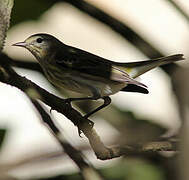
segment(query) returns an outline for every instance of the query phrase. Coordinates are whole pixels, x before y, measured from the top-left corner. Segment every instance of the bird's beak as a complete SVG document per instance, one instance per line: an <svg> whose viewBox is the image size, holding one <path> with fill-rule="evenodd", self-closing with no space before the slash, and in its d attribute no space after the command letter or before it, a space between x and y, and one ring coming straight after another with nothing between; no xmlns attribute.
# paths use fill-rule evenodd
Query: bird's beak
<svg viewBox="0 0 189 180"><path fill-rule="evenodd" d="M25 42L17 42L19 43L12 44L12 46L16 46L25 47L27 46L27 43Z"/></svg>

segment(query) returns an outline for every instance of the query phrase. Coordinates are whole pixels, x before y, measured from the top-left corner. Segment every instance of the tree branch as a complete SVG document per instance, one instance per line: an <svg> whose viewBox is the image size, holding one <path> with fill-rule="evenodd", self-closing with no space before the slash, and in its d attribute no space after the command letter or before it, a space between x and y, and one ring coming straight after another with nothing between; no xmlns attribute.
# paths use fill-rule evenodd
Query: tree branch
<svg viewBox="0 0 189 180"><path fill-rule="evenodd" d="M11 60L13 59L10 59L10 63L11 65L16 67L23 68L31 70L40 72L40 73L44 74L41 67L40 66L37 62L27 61L26 61L15 59Z"/></svg>
<svg viewBox="0 0 189 180"><path fill-rule="evenodd" d="M133 152L134 147L130 146L124 147L117 147L107 148L103 143L94 128L91 127L91 126L85 118L69 104L65 102L65 99L60 98L48 92L37 85L26 78L19 75L13 70L9 64L9 60L10 58L4 54L0 54L0 81L9 84L18 88L30 96L35 97L35 99L39 99L49 106L53 109L56 110L61 113L73 122L84 134L88 139L91 146L98 159L104 160L109 159L110 159L124 155L130 154L131 150L131 148ZM166 147L164 142L162 145L160 142L159 145L155 147L151 148L155 151L170 150L175 150L173 145L172 147L170 143L168 143ZM140 148L136 151L146 152L146 150L143 145L138 147ZM57 131L56 129L53 130Z"/></svg>
<svg viewBox="0 0 189 180"><path fill-rule="evenodd" d="M96 132L91 126L85 118L77 111L73 108L72 109L71 105L65 102L65 99L60 98L48 92L26 78L19 75L13 70L9 64L10 62L10 58L4 54L0 54L0 81L9 84L18 88L27 94L33 94L33 92L35 96L53 109L56 110L61 113L65 116L72 121L72 123L78 127L85 135L88 139L95 153L99 159L107 159L114 158L114 155L110 155L110 153L109 149L105 147L100 138ZM38 94L34 93L38 92Z"/></svg>
<svg viewBox="0 0 189 180"><path fill-rule="evenodd" d="M94 179L101 180L102 178L98 172L90 165L86 162L82 153L76 149L64 138L62 133L54 123L50 116L37 101L38 100L32 99L34 97L30 97L31 100L33 104L36 108L40 114L42 119L44 123L48 125L49 129L50 128L54 135L57 140L67 154L75 163L79 168L81 171L82 175L86 180L90 180Z"/></svg>

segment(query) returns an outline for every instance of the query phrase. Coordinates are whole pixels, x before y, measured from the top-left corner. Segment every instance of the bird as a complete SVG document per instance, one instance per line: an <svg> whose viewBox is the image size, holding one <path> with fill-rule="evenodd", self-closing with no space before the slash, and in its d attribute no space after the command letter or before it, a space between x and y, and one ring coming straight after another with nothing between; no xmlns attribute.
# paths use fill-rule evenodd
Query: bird
<svg viewBox="0 0 189 180"><path fill-rule="evenodd" d="M178 61L183 60L183 54L177 54L173 55L149 60L133 62L116 62L99 56L75 47L73 47L62 42L53 36L49 34L42 33L38 33L30 36L24 41L13 44L15 46L24 47L32 53L39 63L43 70L45 75L50 82L55 86L61 89L66 89L77 92L84 95L84 97L67 98L66 102L70 103L74 101L87 100L96 100L100 99L104 100L103 104L92 111L83 116L87 118L93 114L107 106L112 102L110 96L119 92L119 91L132 92L136 92L141 93L148 94L149 92L146 85L136 80L136 78L148 71L156 67Z"/></svg>

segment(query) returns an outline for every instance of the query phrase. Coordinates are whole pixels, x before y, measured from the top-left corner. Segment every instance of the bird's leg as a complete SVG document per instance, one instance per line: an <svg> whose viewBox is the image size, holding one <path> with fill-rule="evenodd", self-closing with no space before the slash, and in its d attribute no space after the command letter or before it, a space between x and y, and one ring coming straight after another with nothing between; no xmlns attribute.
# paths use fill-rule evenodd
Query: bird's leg
<svg viewBox="0 0 189 180"><path fill-rule="evenodd" d="M88 97L74 98L69 98L65 99L66 104L67 103L70 103L74 101L89 100L96 100L100 98L99 96L94 96L92 97ZM93 125L94 127L94 122L93 122L87 118L86 118L88 122L92 129ZM80 137L81 132L80 128L78 128L79 135ZM87 117L89 117L88 115Z"/></svg>
<svg viewBox="0 0 189 180"><path fill-rule="evenodd" d="M93 114L97 112L107 106L111 103L111 98L108 96L103 97L101 98L105 101L104 102L103 104L92 111L88 113L84 116L86 119ZM99 97L94 96L92 97L75 98L68 98L67 97L66 102L71 103L73 101L88 100L95 100L99 99ZM91 120L91 124L95 124L92 122Z"/></svg>
<svg viewBox="0 0 189 180"><path fill-rule="evenodd" d="M104 102L103 104L92 111L88 113L85 115L84 114L84 118L86 118L91 126L92 127L94 126L94 122L92 122L92 121L88 119L88 117L102 109L107 106L111 103L111 98L108 96L103 97L101 98L105 101ZM92 96L94 97L90 97L76 98L69 98L65 100L69 103L71 103L73 101L88 100L96 100L100 98L96 96ZM80 137L81 132L80 128L78 128L79 135Z"/></svg>
<svg viewBox="0 0 189 180"><path fill-rule="evenodd" d="M88 97L74 98L68 98L64 100L68 103L70 103L74 101L88 100L96 100L100 98L99 96L94 96L92 97ZM88 120L90 125L93 127L94 123L92 121ZM90 115L88 116L85 115L84 117L87 119ZM97 111L93 112L92 114L96 112Z"/></svg>
<svg viewBox="0 0 189 180"><path fill-rule="evenodd" d="M93 114L97 112L107 106L111 103L111 98L108 96L103 97L101 98L105 101L104 102L103 104L92 111L88 113L84 116L86 119Z"/></svg>
<svg viewBox="0 0 189 180"><path fill-rule="evenodd" d="M70 103L74 101L87 100L97 100L97 98L93 97L82 97L80 98L69 98L65 99L66 104L67 103Z"/></svg>
<svg viewBox="0 0 189 180"><path fill-rule="evenodd" d="M74 98L67 98L65 101L68 103L70 103L74 101L88 100L96 100L100 98L95 96L93 97L88 97ZM92 121L88 120L90 125L91 125L92 128L94 124ZM85 116L84 115L84 117L85 117ZM89 117L89 116L88 115L88 117ZM87 118L86 117L86 119L87 119Z"/></svg>

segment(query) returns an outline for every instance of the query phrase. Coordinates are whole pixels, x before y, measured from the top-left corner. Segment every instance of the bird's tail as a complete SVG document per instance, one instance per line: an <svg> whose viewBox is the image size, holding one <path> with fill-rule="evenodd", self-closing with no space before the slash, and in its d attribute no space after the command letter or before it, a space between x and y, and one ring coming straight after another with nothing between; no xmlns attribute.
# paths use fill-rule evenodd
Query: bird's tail
<svg viewBox="0 0 189 180"><path fill-rule="evenodd" d="M161 65L163 65L171 63L177 61L184 60L183 55L184 54L175 54L177 55L173 55L150 60L138 62L124 63L119 63L119 65L117 64L119 68L127 72L131 78L135 78L148 71L152 69Z"/></svg>

